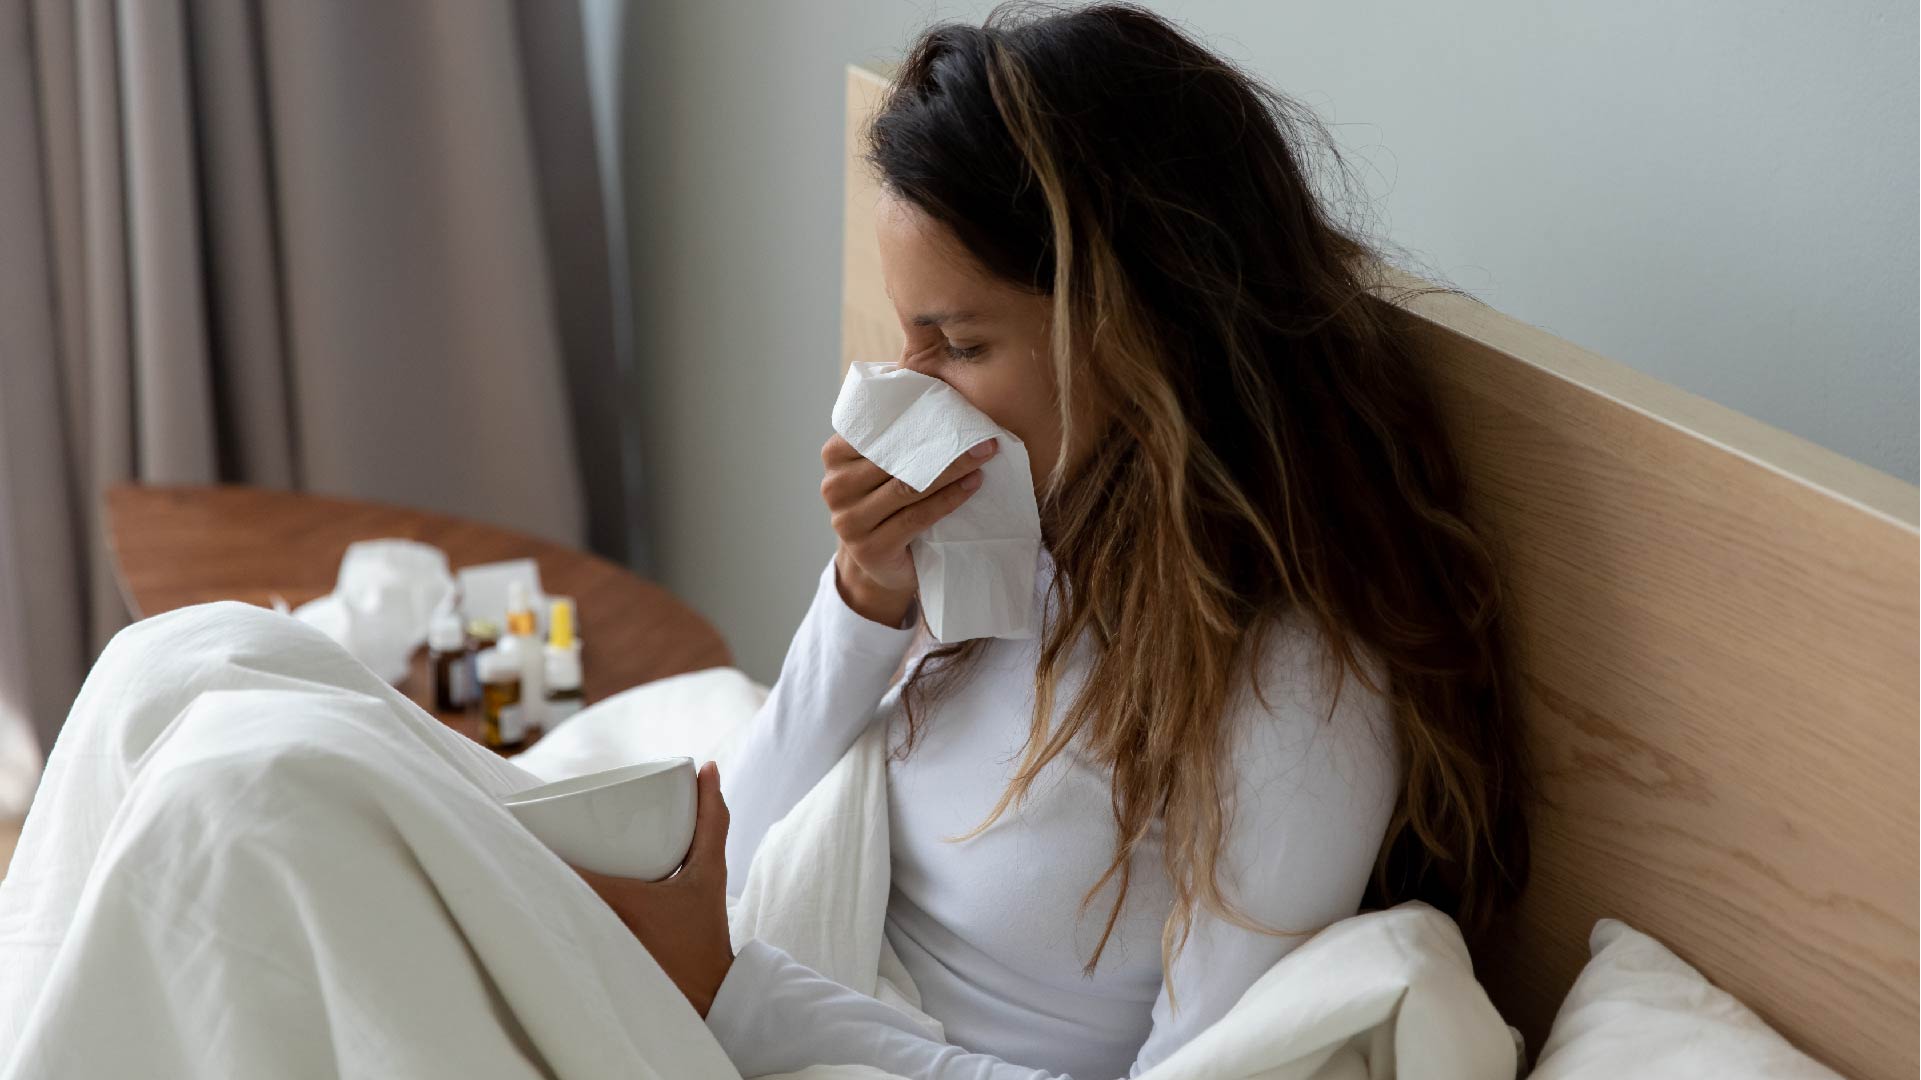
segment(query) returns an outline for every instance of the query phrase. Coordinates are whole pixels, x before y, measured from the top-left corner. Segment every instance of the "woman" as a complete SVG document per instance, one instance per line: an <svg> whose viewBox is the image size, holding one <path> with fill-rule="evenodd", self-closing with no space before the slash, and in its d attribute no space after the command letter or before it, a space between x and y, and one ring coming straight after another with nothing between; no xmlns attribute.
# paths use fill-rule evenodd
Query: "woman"
<svg viewBox="0 0 1921 1080"><path fill-rule="evenodd" d="M1504 668L1496 578L1487 549L1467 523L1450 449L1387 306L1364 295L1371 248L1330 221L1309 191L1296 136L1313 122L1148 11L1106 6L928 31L913 48L868 135L885 194L877 227L885 277L907 338L901 364L945 381L1027 445L1043 509L1045 629L1038 641L980 640L935 646L917 634L909 540L970 496L992 442L963 455L924 495L897 483L835 436L824 448L822 494L840 541L766 705L747 730L724 789L733 808L724 875L736 891L759 840L872 722L889 728L893 882L885 933L948 1039L936 1043L893 1010L838 988L761 942L732 957L712 911L721 901L710 869L706 896L596 883L664 961L744 1074L853 1062L914 1078L1121 1077L1154 1065L1221 1016L1256 978L1315 929L1369 907L1418 897L1478 928L1523 885L1522 762Z"/></svg>

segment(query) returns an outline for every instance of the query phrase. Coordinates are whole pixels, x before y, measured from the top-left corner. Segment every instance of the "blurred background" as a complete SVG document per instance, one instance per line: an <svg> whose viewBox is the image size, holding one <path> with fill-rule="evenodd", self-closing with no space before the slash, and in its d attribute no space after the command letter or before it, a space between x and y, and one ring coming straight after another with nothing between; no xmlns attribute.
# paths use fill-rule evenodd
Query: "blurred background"
<svg viewBox="0 0 1921 1080"><path fill-rule="evenodd" d="M932 21L981 18L992 5L901 0L0 0L0 817L19 813L92 657L129 616L102 528L102 493L115 484L237 484L376 500L506 527L602 556L664 587L713 623L749 676L770 682L833 544L816 488L838 364L843 65L887 63ZM1912 0L1430 4L1403 0L1356 3L1153 2L1216 49L1318 111L1369 184L1363 214L1424 273L1576 343L1912 482L1917 472L1917 10Z"/></svg>

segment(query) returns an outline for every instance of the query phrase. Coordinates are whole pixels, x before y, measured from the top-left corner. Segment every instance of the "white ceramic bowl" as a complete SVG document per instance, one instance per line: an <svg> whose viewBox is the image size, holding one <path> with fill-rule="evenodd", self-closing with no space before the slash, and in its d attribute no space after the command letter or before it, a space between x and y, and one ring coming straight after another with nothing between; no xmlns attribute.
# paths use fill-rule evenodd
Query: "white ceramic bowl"
<svg viewBox="0 0 1921 1080"><path fill-rule="evenodd" d="M696 813L696 770L692 758L678 757L636 764L580 776L518 792L500 800L521 823L566 861L599 873L648 880L666 878L681 865L691 845Z"/></svg>

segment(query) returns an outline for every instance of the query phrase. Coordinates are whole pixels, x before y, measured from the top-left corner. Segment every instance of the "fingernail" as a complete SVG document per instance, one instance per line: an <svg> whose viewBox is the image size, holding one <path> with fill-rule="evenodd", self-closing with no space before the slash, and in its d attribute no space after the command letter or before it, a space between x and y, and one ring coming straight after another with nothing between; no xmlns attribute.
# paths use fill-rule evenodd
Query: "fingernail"
<svg viewBox="0 0 1921 1080"><path fill-rule="evenodd" d="M972 457L979 459L988 457L994 450L997 444L997 439L992 438L971 448L969 452Z"/></svg>
<svg viewBox="0 0 1921 1080"><path fill-rule="evenodd" d="M961 482L961 486L963 490L971 491L977 489L982 482L979 472L968 474Z"/></svg>

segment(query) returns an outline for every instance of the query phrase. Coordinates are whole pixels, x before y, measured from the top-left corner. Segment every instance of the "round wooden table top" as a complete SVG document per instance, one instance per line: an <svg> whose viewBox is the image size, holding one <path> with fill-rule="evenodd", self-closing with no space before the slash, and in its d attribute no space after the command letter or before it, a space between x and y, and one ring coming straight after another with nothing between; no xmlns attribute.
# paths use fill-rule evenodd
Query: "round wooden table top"
<svg viewBox="0 0 1921 1080"><path fill-rule="evenodd" d="M603 558L509 530L449 516L378 503L241 486L163 486L121 485L106 494L108 533L122 593L135 619L202 602L233 599L270 607L276 594L293 607L332 591L342 556L350 542L403 537L444 550L452 567L526 557L536 560L543 592L575 598L583 651L583 692L589 704L633 686L663 677L733 663L723 639L707 621L666 590ZM399 688L433 712L424 648L414 658L413 672ZM477 723L461 714L436 714L469 737L477 737Z"/></svg>

